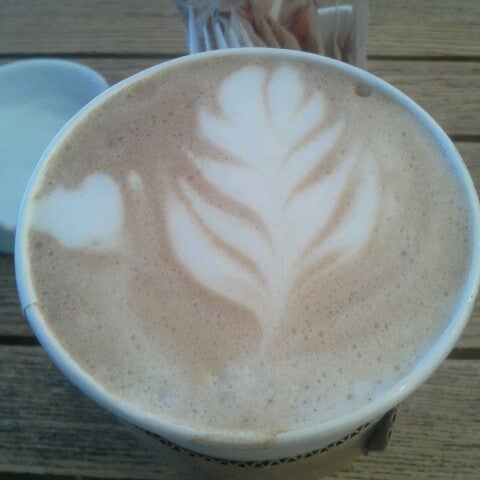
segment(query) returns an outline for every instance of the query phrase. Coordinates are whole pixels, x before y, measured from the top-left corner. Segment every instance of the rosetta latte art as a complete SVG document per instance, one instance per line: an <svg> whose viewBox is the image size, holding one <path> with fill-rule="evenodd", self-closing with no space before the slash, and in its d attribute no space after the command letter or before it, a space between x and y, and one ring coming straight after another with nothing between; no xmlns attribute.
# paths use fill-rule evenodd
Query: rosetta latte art
<svg viewBox="0 0 480 480"><path fill-rule="evenodd" d="M262 67L244 67L226 79L220 87L218 98L221 114L205 107L198 110L198 135L219 153L210 159L188 150L192 170L200 173L205 188L212 189L227 203L234 202L246 215L237 215L209 201L187 177L180 175L167 200L167 213L171 245L181 263L194 279L205 288L252 311L262 326L266 339L284 319L289 297L308 282L319 279L328 271L354 258L367 242L374 228L379 199L378 174L374 159L354 146L338 157L333 169L320 176L314 174L328 160L346 128L346 122L340 118L329 123L323 95L318 91L307 98L301 77L295 69L288 67L278 68L270 77ZM348 205L338 213L340 204Z"/></svg>

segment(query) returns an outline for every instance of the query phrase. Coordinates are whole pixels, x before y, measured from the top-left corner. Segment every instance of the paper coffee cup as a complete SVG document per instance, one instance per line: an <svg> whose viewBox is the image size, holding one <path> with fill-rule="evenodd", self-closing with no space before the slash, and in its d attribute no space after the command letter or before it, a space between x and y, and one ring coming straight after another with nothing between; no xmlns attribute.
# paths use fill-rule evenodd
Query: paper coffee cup
<svg viewBox="0 0 480 480"><path fill-rule="evenodd" d="M257 478L315 478L319 473L329 471L349 461L362 451L381 448L394 416L392 409L421 385L435 370L446 357L457 341L468 320L479 285L480 249L474 249L457 308L439 339L402 380L364 406L341 416L319 424L266 436L256 432L244 433L222 431L206 432L191 426L179 425L148 412L111 394L107 388L91 376L76 363L49 328L43 316L34 287L27 251L28 211L33 200L32 195L48 166L52 155L65 136L72 134L83 120L95 115L99 106L104 106L120 91L150 78L157 73L189 63L206 61L245 55L263 55L285 59L299 59L316 63L323 68L345 73L363 85L369 85L409 112L421 125L451 164L465 192L471 214L474 242L478 243L480 222L479 204L473 183L460 156L448 137L429 115L404 94L380 79L357 68L340 62L307 53L253 48L217 51L176 59L148 69L115 85L88 105L67 124L46 151L31 180L23 201L17 233L15 258L17 281L22 307L36 335L53 360L71 381L106 409L133 425L157 446L162 463L189 467L193 478Z"/></svg>

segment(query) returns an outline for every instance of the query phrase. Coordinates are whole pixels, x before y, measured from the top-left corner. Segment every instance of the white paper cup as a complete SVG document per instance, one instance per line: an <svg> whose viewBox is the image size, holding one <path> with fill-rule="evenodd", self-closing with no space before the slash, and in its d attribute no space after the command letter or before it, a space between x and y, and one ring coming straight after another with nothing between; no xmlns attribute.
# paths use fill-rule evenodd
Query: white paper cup
<svg viewBox="0 0 480 480"><path fill-rule="evenodd" d="M50 331L40 312L32 283L26 247L28 211L36 185L40 182L44 171L63 136L75 130L78 124L117 92L162 70L171 69L185 63L196 62L201 69L203 59L220 58L225 56L266 55L288 58L304 58L320 64L325 68L344 72L354 77L360 83L372 86L400 104L416 118L444 153L464 187L468 200L475 240L478 244L480 220L478 197L465 165L449 138L431 117L407 96L385 82L362 70L334 60L306 53L281 50L242 49L209 52L170 61L141 72L112 87L90 103L67 124L46 151L31 180L23 201L17 230L15 255L17 281L22 307L36 335L53 360L71 381L101 405L128 422L151 434L145 435L157 446L163 462L189 466L194 473L192 478L200 478L201 472L208 478L314 478L322 471L330 470L350 460L363 449L367 447L374 428L384 428L384 423L378 427L378 420L421 385L435 370L446 357L459 338L468 320L479 285L479 271L480 249L474 248L469 271L458 306L447 327L438 340L412 370L393 387L364 407L321 424L281 433L272 438L253 433L248 434L202 431L192 427L176 425L164 418L153 415L114 396L77 364Z"/></svg>

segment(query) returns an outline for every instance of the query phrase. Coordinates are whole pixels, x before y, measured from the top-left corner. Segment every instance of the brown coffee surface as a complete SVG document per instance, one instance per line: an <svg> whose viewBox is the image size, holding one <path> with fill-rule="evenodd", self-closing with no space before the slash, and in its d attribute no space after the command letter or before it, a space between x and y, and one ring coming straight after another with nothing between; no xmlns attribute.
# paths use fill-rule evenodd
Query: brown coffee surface
<svg viewBox="0 0 480 480"><path fill-rule="evenodd" d="M151 73L106 99L57 144L33 192L27 214L29 223L28 248L31 273L39 308L54 335L79 366L114 395L143 410L176 423L200 428L272 434L327 421L368 404L400 381L425 356L447 326L456 309L472 255L472 236L466 195L455 170L412 114L374 87L369 95L359 95L356 80L308 59L239 55L193 61Z"/></svg>

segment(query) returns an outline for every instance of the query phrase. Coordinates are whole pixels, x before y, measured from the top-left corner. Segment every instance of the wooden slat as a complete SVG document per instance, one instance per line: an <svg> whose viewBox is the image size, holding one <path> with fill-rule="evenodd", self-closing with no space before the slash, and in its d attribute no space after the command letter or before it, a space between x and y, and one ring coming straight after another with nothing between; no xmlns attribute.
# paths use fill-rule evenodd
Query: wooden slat
<svg viewBox="0 0 480 480"><path fill-rule="evenodd" d="M373 60L368 63L370 72L382 78L398 88L408 95L429 112L442 127L451 135L480 135L480 103L478 99L478 87L480 83L480 63L468 62L410 61L387 61ZM87 64L103 73L110 82L114 83L142 69L159 63L166 59L160 57L152 59L83 59L82 62Z"/></svg>
<svg viewBox="0 0 480 480"><path fill-rule="evenodd" d="M429 112L442 127L451 135L480 135L480 103L478 99L478 85L480 85L480 63L468 62L408 61L389 61L371 60L369 64L369 71L394 85L408 95ZM157 64L165 59L160 57L152 59L131 59L127 60L109 59L81 59L82 63L87 64L103 73L110 82L114 83L144 68Z"/></svg>
<svg viewBox="0 0 480 480"><path fill-rule="evenodd" d="M423 107L441 126L449 135L480 135L480 107L478 86L480 85L480 63L468 62L410 61L369 61L368 66L370 72L382 78L404 92Z"/></svg>
<svg viewBox="0 0 480 480"><path fill-rule="evenodd" d="M480 63L470 62L422 61L395 61L371 60L368 65L371 72L389 82L411 97L433 116L440 125L451 135L480 135L480 103L478 99L478 87L480 83ZM159 56L152 58L134 58L128 59L83 57L76 60L89 66L101 72L111 84L123 79L143 69L164 61L167 58ZM0 60L0 65L12 61L13 58Z"/></svg>
<svg viewBox="0 0 480 480"><path fill-rule="evenodd" d="M474 99L480 79L480 70L478 65L466 62L446 62L372 61L368 63L370 70L404 91L417 101L452 134L479 133L480 103ZM13 260L8 256L0 257L0 335L12 335L27 336L31 335L31 330L23 318L18 304L13 273ZM82 63L94 68L104 75L111 84L148 67L164 61L165 56L146 59L86 58L77 59ZM457 145L468 166L478 190L480 192L480 143L459 142ZM479 303L465 332L457 345L461 348L480 348L480 303ZM12 59L3 59L0 64L12 61ZM434 73L438 81L432 82Z"/></svg>
<svg viewBox="0 0 480 480"><path fill-rule="evenodd" d="M469 321L462 335L457 344L456 348L461 348L480 349L480 295L476 301L475 306Z"/></svg>
<svg viewBox="0 0 480 480"><path fill-rule="evenodd" d="M186 49L183 24L172 0L107 0L100 2L92 0L72 0L60 3L55 0L32 1L3 0L0 24L0 53L10 54L21 53L73 53L84 52L174 54L184 53ZM476 0L370 0L371 12L368 51L370 55L443 56L480 56L480 3Z"/></svg>
<svg viewBox="0 0 480 480"><path fill-rule="evenodd" d="M0 254L0 336L31 336L32 332L22 313L18 298L15 279L13 255L7 254Z"/></svg>
<svg viewBox="0 0 480 480"><path fill-rule="evenodd" d="M368 54L373 55L437 56L480 56L480 1L474 0L370 0L370 24L368 48Z"/></svg>
<svg viewBox="0 0 480 480"><path fill-rule="evenodd" d="M62 53L93 52L124 53L178 54L186 52L185 29L174 1L170 0L105 0L101 2L93 0L70 0L60 3L56 0L29 1L3 0L0 33L0 52L5 53Z"/></svg>
<svg viewBox="0 0 480 480"><path fill-rule="evenodd" d="M93 57L87 58L83 57L74 60L86 65L96 70L102 74L111 85L112 85L140 71L168 60L168 57L159 56L155 56L152 58L130 58L126 59L108 58L97 58Z"/></svg>
<svg viewBox="0 0 480 480"><path fill-rule="evenodd" d="M18 299L14 275L13 260L13 256L4 254L0 256L0 336L23 336L27 337L32 335L31 329L22 315ZM479 193L480 191L480 143L475 142L457 142L456 145L466 163L475 184ZM480 298L478 298L476 305L469 323L458 343L456 348L480 348ZM112 70L112 78L118 78L118 71L116 68ZM129 73L132 73L140 65L131 65Z"/></svg>
<svg viewBox="0 0 480 480"><path fill-rule="evenodd" d="M480 193L480 143L457 142L456 146L465 162L476 187L477 193ZM464 332L457 345L458 347L465 348L480 348L480 295L476 299L475 307L473 311L469 322Z"/></svg>
<svg viewBox="0 0 480 480"><path fill-rule="evenodd" d="M401 405L398 423L392 437L392 442L385 455L377 454L362 460L351 469L336 476L345 479L401 479L405 478L418 479L477 479L480 468L480 458L478 454L478 441L480 437L480 383L477 378L480 373L480 361L453 361L449 360L444 363L436 374L410 398Z"/></svg>
<svg viewBox="0 0 480 480"><path fill-rule="evenodd" d="M17 296L14 274L13 256L9 255L0 255L0 336L19 336L28 337L32 335L31 329L22 315ZM479 193L480 191L480 143L461 142L457 142L456 145L460 153L465 161ZM480 348L480 297L479 297L469 322L464 332L457 345L457 348ZM117 74L118 70L114 69L112 74L114 79ZM137 68L138 64L131 66L132 70Z"/></svg>
<svg viewBox="0 0 480 480"><path fill-rule="evenodd" d="M476 187L477 193L480 193L480 142L454 142L465 163Z"/></svg>
<svg viewBox="0 0 480 480"><path fill-rule="evenodd" d="M158 461L123 425L68 383L39 347L4 347L0 348L0 463L0 471L94 476L108 478L125 478L171 480ZM438 480L455 478L470 479L477 478L480 461L478 454L478 440L480 433L480 411L478 407L480 400L480 361L448 360L432 378L403 404L389 450L384 454L373 454L358 461L352 468L339 474L334 478L363 479L434 478Z"/></svg>
<svg viewBox="0 0 480 480"><path fill-rule="evenodd" d="M143 478L170 479L166 470L157 463L154 456L145 452L145 447L127 432L125 426L95 404L69 383L51 362L40 347L14 347L0 346L0 472L19 472L73 475L86 475L110 478Z"/></svg>

